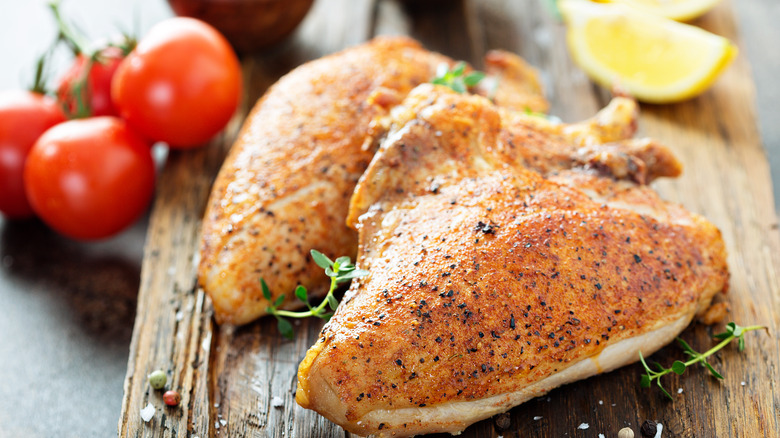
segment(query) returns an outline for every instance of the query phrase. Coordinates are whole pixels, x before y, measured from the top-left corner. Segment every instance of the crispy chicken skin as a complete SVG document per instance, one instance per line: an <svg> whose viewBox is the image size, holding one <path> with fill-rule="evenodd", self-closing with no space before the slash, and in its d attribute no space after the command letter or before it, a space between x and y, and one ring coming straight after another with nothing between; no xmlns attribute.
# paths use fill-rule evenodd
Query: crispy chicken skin
<svg viewBox="0 0 780 438"><path fill-rule="evenodd" d="M328 256L356 255L358 234L345 225L349 201L356 183L370 161L376 148L376 140L387 128L382 124L391 108L399 103L414 86L430 80L439 64L453 60L424 49L412 39L382 38L303 65L279 80L256 105L247 119L214 184L203 222L199 274L199 282L212 299L217 322L243 324L265 314L268 303L263 297L259 280L264 278L274 296L290 293L298 284L306 285L312 296L324 294L329 281L308 255L311 249L323 250ZM504 64L491 67L494 74L534 81L525 97L518 95L506 106L530 107L538 111L547 108L541 94L533 71L515 56L504 52L492 52L492 57L504 59ZM303 304L291 298L283 307L296 307ZM523 86L515 83L515 92Z"/></svg>
<svg viewBox="0 0 780 438"><path fill-rule="evenodd" d="M625 139L634 132L636 108L633 102L620 98L593 119L576 125L554 125L544 120L499 109L482 97L456 95L440 87L421 85L393 113L392 128L357 187L351 203L350 223L360 231L358 266L370 270L370 276L354 281L337 311L299 367L297 403L314 410L357 435L404 436L436 432L457 433L474 422L506 410L555 387L636 361L639 349L647 356L671 340L728 284L725 247L716 227L701 217L660 199L645 183L658 176L679 174L680 166L668 149L652 142Z"/></svg>

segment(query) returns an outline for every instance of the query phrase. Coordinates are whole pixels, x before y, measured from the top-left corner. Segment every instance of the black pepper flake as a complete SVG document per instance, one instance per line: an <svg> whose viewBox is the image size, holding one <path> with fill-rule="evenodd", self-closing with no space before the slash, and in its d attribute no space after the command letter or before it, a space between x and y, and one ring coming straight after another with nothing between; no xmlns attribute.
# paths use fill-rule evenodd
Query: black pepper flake
<svg viewBox="0 0 780 438"><path fill-rule="evenodd" d="M442 338L438 336L437 336L435 340L437 343L441 343L442 342Z"/></svg>
<svg viewBox="0 0 780 438"><path fill-rule="evenodd" d="M395 362L397 365L402 366L402 361L401 359L397 359Z"/></svg>
<svg viewBox="0 0 780 438"><path fill-rule="evenodd" d="M495 228L498 228L498 225L492 224L487 224L481 221L480 220L475 228L475 231L480 231L485 234L495 234Z"/></svg>
<svg viewBox="0 0 780 438"><path fill-rule="evenodd" d="M598 290L601 290L602 289L602 285L600 283L596 283L595 286Z"/></svg>
<svg viewBox="0 0 780 438"><path fill-rule="evenodd" d="M361 401L364 397L364 393L360 393L358 397L357 396L356 401Z"/></svg>
<svg viewBox="0 0 780 438"><path fill-rule="evenodd" d="M381 430L385 427L385 423L381 423L378 425L378 429Z"/></svg>
<svg viewBox="0 0 780 438"><path fill-rule="evenodd" d="M483 373L487 371L487 366L484 364L482 364L481 367L481 369Z"/></svg>
<svg viewBox="0 0 780 438"><path fill-rule="evenodd" d="M635 254L633 256L636 264L637 263L638 264L642 262L642 258L639 255Z"/></svg>
<svg viewBox="0 0 780 438"><path fill-rule="evenodd" d="M420 363L424 363L425 362L424 358L420 358L419 361Z"/></svg>
<svg viewBox="0 0 780 438"><path fill-rule="evenodd" d="M433 362L438 362L439 360L439 356L435 356L433 360L435 361Z"/></svg>
<svg viewBox="0 0 780 438"><path fill-rule="evenodd" d="M511 329L515 329L515 319L513 315L511 315L510 321L509 325Z"/></svg>
<svg viewBox="0 0 780 438"><path fill-rule="evenodd" d="M484 333L482 332L478 332L478 336L481 338L485 337L484 336Z"/></svg>

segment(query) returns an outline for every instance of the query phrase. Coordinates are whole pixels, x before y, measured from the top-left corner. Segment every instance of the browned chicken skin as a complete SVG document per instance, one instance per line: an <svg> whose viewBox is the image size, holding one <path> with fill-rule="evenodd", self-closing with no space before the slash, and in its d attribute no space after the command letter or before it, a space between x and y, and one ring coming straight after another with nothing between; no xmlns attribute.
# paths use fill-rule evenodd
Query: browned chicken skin
<svg viewBox="0 0 780 438"><path fill-rule="evenodd" d="M593 120L575 125L552 125L548 121L498 109L482 97L456 95L441 87L419 86L393 114L392 129L357 187L351 203L350 221L360 232L358 267L370 270L370 276L354 282L337 311L300 366L296 400L358 435L403 436L434 432L457 432L474 422L506 410L555 387L636 361L639 349L648 355L673 339L726 286L728 275L724 245L717 228L701 217L660 199L645 183L658 176L679 174L680 165L666 148L651 142L625 139L634 132L635 105L620 98Z"/></svg>
<svg viewBox="0 0 780 438"><path fill-rule="evenodd" d="M263 297L259 281L262 277L268 284L274 296L287 295L299 284L306 286L313 297L324 293L328 280L308 255L311 249L323 250L328 256L355 255L358 235L344 224L349 201L356 183L373 156L377 139L384 130L383 120L393 106L397 105L414 86L429 81L440 63L453 63L449 58L428 51L409 38L379 38L368 43L303 65L279 80L255 106L217 177L204 219L198 281L213 301L217 322L243 324L265 314L268 303ZM503 52L491 52L491 73L506 76L504 89L497 90L498 96L511 91L514 97L505 101L506 107L542 111L546 106L533 70L516 56ZM291 298L283 307L297 307L303 304Z"/></svg>

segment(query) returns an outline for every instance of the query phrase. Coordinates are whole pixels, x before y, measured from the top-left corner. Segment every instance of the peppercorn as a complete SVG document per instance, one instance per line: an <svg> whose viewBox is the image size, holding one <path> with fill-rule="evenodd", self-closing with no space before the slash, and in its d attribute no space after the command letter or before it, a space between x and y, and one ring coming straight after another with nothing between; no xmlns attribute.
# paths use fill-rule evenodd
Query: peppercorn
<svg viewBox="0 0 780 438"><path fill-rule="evenodd" d="M640 431L643 437L652 438L656 436L657 430L657 423L651 420L647 420L641 425Z"/></svg>
<svg viewBox="0 0 780 438"><path fill-rule="evenodd" d="M158 390L164 388L167 381L166 374L161 370L156 370L148 375L148 379L149 383L154 389Z"/></svg>
<svg viewBox="0 0 780 438"><path fill-rule="evenodd" d="M166 405L171 406L178 406L181 401L181 396L178 392L173 390L168 390L163 395L163 400Z"/></svg>
<svg viewBox="0 0 780 438"><path fill-rule="evenodd" d="M511 425L511 418L509 413L503 413L495 416L495 425L497 429L502 431L508 429Z"/></svg>
<svg viewBox="0 0 780 438"><path fill-rule="evenodd" d="M634 433L632 429L628 427L625 427L620 430L618 434L618 438L634 438Z"/></svg>

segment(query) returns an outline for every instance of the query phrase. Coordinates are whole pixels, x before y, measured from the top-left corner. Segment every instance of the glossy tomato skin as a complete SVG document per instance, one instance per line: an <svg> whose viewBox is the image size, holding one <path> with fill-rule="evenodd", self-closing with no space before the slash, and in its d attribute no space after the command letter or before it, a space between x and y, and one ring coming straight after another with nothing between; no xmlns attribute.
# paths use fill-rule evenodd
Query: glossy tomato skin
<svg viewBox="0 0 780 438"><path fill-rule="evenodd" d="M56 126L40 137L31 150L25 166L24 179L27 195L34 210L44 222L57 231L72 238L84 240L100 239L114 235L134 222L145 210L153 194L155 178L155 168L148 143L130 129L124 121L114 117L105 116L92 118L71 120Z"/></svg>
<svg viewBox="0 0 780 438"><path fill-rule="evenodd" d="M55 100L42 94L19 90L0 92L0 210L7 218L18 219L33 216L33 211L25 194L23 182L23 171L26 158L35 141L49 128L65 121L65 116Z"/></svg>
<svg viewBox="0 0 780 438"><path fill-rule="evenodd" d="M71 117L92 116L119 115L111 97L111 85L113 77L119 65L124 57L121 49L117 47L109 47L102 50L98 61L88 62L89 58L83 55L78 55L71 66L61 78L57 91L57 96ZM77 99L80 91L83 103L91 110L86 114L79 114ZM77 85L82 79L87 73L86 86L79 91ZM86 68L90 69L88 73L84 72Z"/></svg>
<svg viewBox="0 0 780 438"><path fill-rule="evenodd" d="M192 18L177 17L165 20L155 25L120 65L112 82L112 96L121 116L138 132L155 141L164 141L174 148L190 148L202 145L224 128L238 106L242 89L240 64L235 53L225 38L210 25Z"/></svg>

